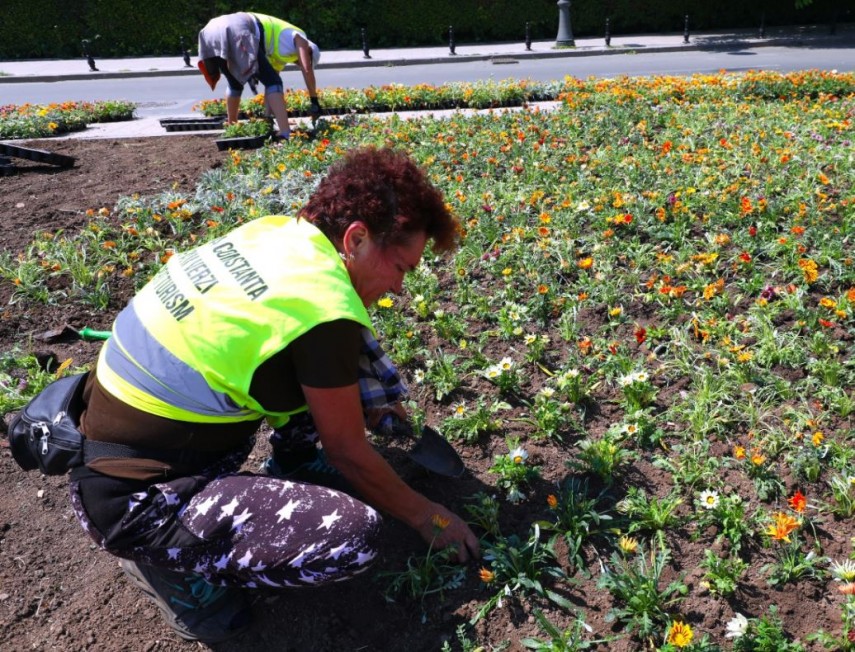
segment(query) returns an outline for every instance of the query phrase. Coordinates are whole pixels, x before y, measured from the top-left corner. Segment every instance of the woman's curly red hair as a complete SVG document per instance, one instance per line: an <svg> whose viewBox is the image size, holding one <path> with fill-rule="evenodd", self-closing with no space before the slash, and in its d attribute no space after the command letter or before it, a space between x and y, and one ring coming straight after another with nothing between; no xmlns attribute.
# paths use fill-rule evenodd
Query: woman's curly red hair
<svg viewBox="0 0 855 652"><path fill-rule="evenodd" d="M433 243L432 250L438 253L452 250L457 244L459 224L446 206L443 195L429 180L425 171L404 153L387 147L377 148L372 146L351 150L341 160L334 163L306 204L299 212L299 216L315 224L338 247L347 228L353 221L362 221L367 227L373 239L382 247L401 245L409 241L414 234L424 232Z"/></svg>

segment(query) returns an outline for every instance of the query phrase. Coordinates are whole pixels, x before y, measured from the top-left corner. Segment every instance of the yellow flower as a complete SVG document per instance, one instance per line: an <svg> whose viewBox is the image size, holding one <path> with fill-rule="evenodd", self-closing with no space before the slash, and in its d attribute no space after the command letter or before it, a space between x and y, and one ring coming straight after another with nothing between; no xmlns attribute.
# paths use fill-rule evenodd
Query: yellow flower
<svg viewBox="0 0 855 652"><path fill-rule="evenodd" d="M817 447L821 445L824 439L824 434L820 431L815 431L812 437L812 441L813 445Z"/></svg>
<svg viewBox="0 0 855 652"><path fill-rule="evenodd" d="M389 308L393 307L393 300L388 297L382 297L377 303L378 306L382 308Z"/></svg>
<svg viewBox="0 0 855 652"><path fill-rule="evenodd" d="M820 300L820 306L831 309L836 308L837 304L835 300L828 297L825 297Z"/></svg>
<svg viewBox="0 0 855 652"><path fill-rule="evenodd" d="M800 259L798 262L798 266L802 269L805 280L809 285L818 279L818 266L816 262L811 259Z"/></svg>
<svg viewBox="0 0 855 652"><path fill-rule="evenodd" d="M441 531L447 528L450 523L450 520L441 516L438 514L434 514L432 518L432 522L435 528Z"/></svg>
<svg viewBox="0 0 855 652"><path fill-rule="evenodd" d="M622 535L618 541L618 545L621 550L625 553L635 553L638 547L638 542L635 538L626 535Z"/></svg>
<svg viewBox="0 0 855 652"><path fill-rule="evenodd" d="M687 623L677 622L673 622L668 635L667 642L677 647L681 648L690 645L694 635L692 629Z"/></svg>
<svg viewBox="0 0 855 652"><path fill-rule="evenodd" d="M579 260L577 264L580 269L590 269L593 265L594 262L592 257L587 257Z"/></svg>

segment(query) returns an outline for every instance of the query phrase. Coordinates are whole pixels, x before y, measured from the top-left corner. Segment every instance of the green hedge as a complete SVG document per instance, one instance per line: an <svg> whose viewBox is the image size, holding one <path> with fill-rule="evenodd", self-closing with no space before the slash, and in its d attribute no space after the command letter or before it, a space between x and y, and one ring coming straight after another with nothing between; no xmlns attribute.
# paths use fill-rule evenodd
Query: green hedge
<svg viewBox="0 0 855 652"><path fill-rule="evenodd" d="M449 26L453 26L457 44L490 41L525 41L525 24L530 23L530 36L536 40L553 39L557 35L558 11L556 0L291 0L287 3L280 0L146 0L1 0L0 5L0 60L82 57L81 39L89 39L94 57L107 57L181 54L180 39L195 53L198 30L213 16L236 11L255 11L285 18L305 29L311 38L327 49L361 49L361 28L365 28L370 48L447 44ZM612 35L645 32L682 32L686 13L690 17L690 31L759 26L761 14L765 11L766 26L840 22L855 20L855 12L836 0L816 0L806 9L796 10L794 0L719 0L571 0L571 23L575 37L602 36L606 17L610 17Z"/></svg>

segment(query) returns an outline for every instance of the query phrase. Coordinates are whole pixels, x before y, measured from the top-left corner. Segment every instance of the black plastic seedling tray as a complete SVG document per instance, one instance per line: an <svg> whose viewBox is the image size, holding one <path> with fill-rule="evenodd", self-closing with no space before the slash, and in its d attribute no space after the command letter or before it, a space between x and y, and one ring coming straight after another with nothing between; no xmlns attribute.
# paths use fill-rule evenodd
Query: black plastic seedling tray
<svg viewBox="0 0 855 652"><path fill-rule="evenodd" d="M45 163L63 168L68 168L73 166L76 159L70 156L55 153L45 150L29 148L16 145L6 144L0 143L0 155L25 159L40 163Z"/></svg>
<svg viewBox="0 0 855 652"><path fill-rule="evenodd" d="M224 117L200 118L191 117L189 118L165 118L160 120L160 124L167 132L186 131L208 130L219 129L223 127L224 121Z"/></svg>

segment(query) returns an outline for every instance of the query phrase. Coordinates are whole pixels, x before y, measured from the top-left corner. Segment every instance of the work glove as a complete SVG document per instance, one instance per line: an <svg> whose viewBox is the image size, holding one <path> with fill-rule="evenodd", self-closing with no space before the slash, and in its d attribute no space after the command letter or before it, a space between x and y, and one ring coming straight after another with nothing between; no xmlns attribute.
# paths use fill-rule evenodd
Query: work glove
<svg viewBox="0 0 855 652"><path fill-rule="evenodd" d="M310 115L313 120L317 119L321 114L321 108L317 96L311 96L310 99L310 107L309 111Z"/></svg>

